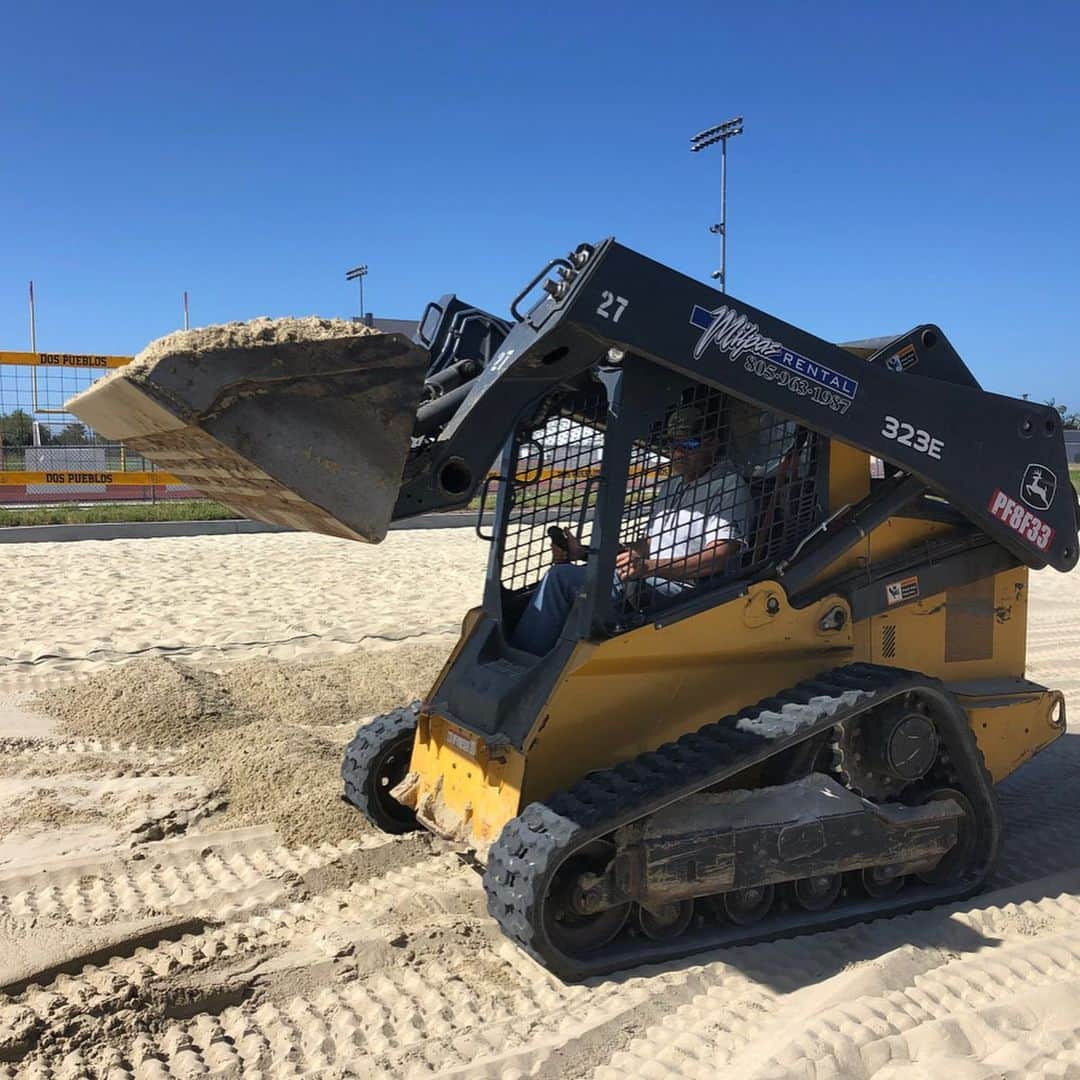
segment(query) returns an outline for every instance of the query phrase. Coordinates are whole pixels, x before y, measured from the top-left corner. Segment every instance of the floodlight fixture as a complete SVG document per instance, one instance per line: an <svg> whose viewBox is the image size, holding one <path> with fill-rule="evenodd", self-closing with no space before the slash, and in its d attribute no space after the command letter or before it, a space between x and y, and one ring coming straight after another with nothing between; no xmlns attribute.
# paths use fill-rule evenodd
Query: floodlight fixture
<svg viewBox="0 0 1080 1080"><path fill-rule="evenodd" d="M362 264L346 271L345 278L349 281L357 280L359 282L360 298L360 319L362 323L365 317L364 300L364 278L368 272L368 268L367 264Z"/></svg>
<svg viewBox="0 0 1080 1080"><path fill-rule="evenodd" d="M743 130L743 117L738 117L700 132L691 138L691 152L697 152L724 139L741 134Z"/></svg>
<svg viewBox="0 0 1080 1080"><path fill-rule="evenodd" d="M743 133L743 117L739 116L699 132L691 138L690 152L697 152L720 142L722 153L721 176L721 218L720 222L710 226L710 232L721 236L721 267L710 275L719 280L722 293L726 291L726 164L727 140Z"/></svg>

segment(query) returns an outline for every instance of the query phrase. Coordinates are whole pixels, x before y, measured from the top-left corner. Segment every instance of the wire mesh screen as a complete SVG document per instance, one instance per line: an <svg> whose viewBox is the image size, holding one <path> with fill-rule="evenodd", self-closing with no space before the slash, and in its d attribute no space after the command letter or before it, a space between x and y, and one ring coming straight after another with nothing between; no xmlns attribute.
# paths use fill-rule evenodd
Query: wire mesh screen
<svg viewBox="0 0 1080 1080"><path fill-rule="evenodd" d="M7 505L122 499L190 498L194 493L186 485L158 483L151 478L159 472L151 462L93 431L64 408L66 401L108 372L104 357L65 358L101 361L84 366L58 362L55 354L26 354L33 362L12 364L10 355L0 365L0 503ZM142 474L141 480L126 480L125 474Z"/></svg>
<svg viewBox="0 0 1080 1080"><path fill-rule="evenodd" d="M510 503L502 562L502 585L511 590L522 590L537 583L552 563L552 543L548 530L553 526L569 531L583 546L589 543L598 494L598 481L603 449L606 396L601 388L564 397L519 431L516 440L516 475L511 482Z"/></svg>
<svg viewBox="0 0 1080 1080"><path fill-rule="evenodd" d="M120 448L97 434L64 409L65 402L107 372L105 368L77 368L42 364L0 364L0 469L23 471L62 470L66 468L83 471L91 464L97 469L121 469ZM143 468L132 463L128 468Z"/></svg>
<svg viewBox="0 0 1080 1080"><path fill-rule="evenodd" d="M634 447L628 475L614 593L617 621L631 626L661 609L738 576L748 574L790 553L817 519L818 440L814 433L741 401L699 387L688 390L667 405L664 416Z"/></svg>
<svg viewBox="0 0 1080 1080"><path fill-rule="evenodd" d="M33 406L34 412L40 415L50 415L75 420L64 407L67 400L88 387L105 373L105 369L42 365L31 369Z"/></svg>
<svg viewBox="0 0 1080 1080"><path fill-rule="evenodd" d="M820 520L819 477L824 474L818 435L793 423L708 388L691 385L655 410L652 423L633 440L627 472L600 477L607 420L603 391L562 399L517 433L515 445L516 476L512 479L501 570L501 583L512 592L528 592L556 562L583 562L589 557L594 518L599 513L618 514L618 545L610 596L616 631L638 626L662 610L742 576L751 576L790 553ZM552 525L571 534L569 551L551 540Z"/></svg>

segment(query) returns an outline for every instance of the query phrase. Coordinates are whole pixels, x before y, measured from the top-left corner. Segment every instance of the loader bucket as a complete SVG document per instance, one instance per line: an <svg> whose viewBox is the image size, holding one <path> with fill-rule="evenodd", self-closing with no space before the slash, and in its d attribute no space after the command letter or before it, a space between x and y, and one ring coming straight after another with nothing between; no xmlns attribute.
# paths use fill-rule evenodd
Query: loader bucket
<svg viewBox="0 0 1080 1080"><path fill-rule="evenodd" d="M67 407L100 434L118 440L194 488L246 516L298 529L372 542L383 540L392 517L429 355L402 336L380 333L358 323L310 318L254 321L180 332L151 343L135 360L71 399Z"/></svg>

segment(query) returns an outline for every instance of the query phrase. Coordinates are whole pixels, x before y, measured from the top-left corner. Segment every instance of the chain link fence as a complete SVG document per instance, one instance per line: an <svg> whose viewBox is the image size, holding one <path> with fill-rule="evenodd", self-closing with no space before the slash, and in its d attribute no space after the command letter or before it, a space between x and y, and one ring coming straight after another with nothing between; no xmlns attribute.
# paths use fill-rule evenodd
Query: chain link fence
<svg viewBox="0 0 1080 1080"><path fill-rule="evenodd" d="M1066 445L1067 458L1071 467L1080 468L1080 430L1066 430L1064 433Z"/></svg>
<svg viewBox="0 0 1080 1080"><path fill-rule="evenodd" d="M65 409L65 402L111 370L130 362L130 357L75 354L0 352L0 505L6 507L115 501L146 501L197 497L197 493L137 454L129 453L122 444L107 441Z"/></svg>

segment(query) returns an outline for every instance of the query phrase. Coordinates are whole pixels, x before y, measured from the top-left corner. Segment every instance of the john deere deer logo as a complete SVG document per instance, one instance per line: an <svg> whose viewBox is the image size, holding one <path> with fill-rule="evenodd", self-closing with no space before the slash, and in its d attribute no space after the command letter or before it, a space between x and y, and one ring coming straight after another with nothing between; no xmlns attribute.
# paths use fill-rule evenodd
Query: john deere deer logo
<svg viewBox="0 0 1080 1080"><path fill-rule="evenodd" d="M1023 501L1030 507L1036 510L1045 511L1051 507L1056 493L1057 479L1053 471L1042 465L1034 463L1027 466L1021 486L1020 494Z"/></svg>

